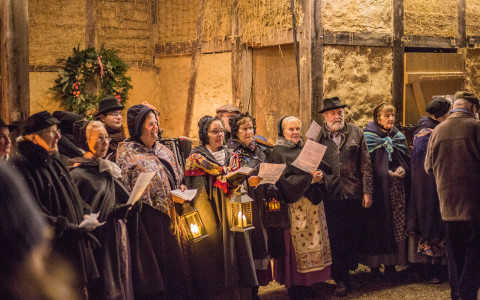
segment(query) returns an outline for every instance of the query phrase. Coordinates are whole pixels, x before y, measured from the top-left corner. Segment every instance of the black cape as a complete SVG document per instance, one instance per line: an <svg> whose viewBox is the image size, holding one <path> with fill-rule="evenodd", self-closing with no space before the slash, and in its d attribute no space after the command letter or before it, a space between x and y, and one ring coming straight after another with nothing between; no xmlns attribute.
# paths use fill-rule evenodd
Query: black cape
<svg viewBox="0 0 480 300"><path fill-rule="evenodd" d="M370 153L373 172L374 193L373 194L373 203L370 208L363 208L361 214L362 229L363 231L361 242L361 249L364 254L369 255L375 255L393 253L397 252L397 244L394 238L394 230L392 210L392 203L389 190L390 186L390 182L389 170L393 171L400 166L404 168L406 172L404 183L405 184L406 200L408 204L409 192L410 158L396 150L392 153L392 161L389 161L387 151L381 147ZM372 132L383 138L388 136L393 137L399 130L394 126L391 131L387 133L383 132L371 121L364 130L364 132Z"/></svg>
<svg viewBox="0 0 480 300"><path fill-rule="evenodd" d="M433 130L439 123L439 122L428 117L422 117L414 130L414 138L411 156L411 197L407 209L407 230L416 234L424 238L444 238L444 224L441 218L438 195L436 187L435 178L425 172L424 165L428 143L431 133L422 134L415 137L422 129L429 129Z"/></svg>
<svg viewBox="0 0 480 300"><path fill-rule="evenodd" d="M133 295L131 283L131 274L125 270L130 270L130 258L128 238L126 231L126 227L122 220L115 219L113 215L114 208L121 204L125 204L128 200L129 194L120 181L112 176L107 172L100 173L98 163L94 160L86 159L82 159L82 163L71 171L71 175L78 188L86 202L91 206L92 211L99 214L98 222L107 222L93 231L103 246L94 250L96 261L102 276L102 280L99 284L102 299L131 299Z"/></svg>
<svg viewBox="0 0 480 300"><path fill-rule="evenodd" d="M83 219L83 215L91 212L90 208L82 199L75 184L65 167L55 155L50 155L41 147L29 141L21 141L17 143L18 152L11 162L16 169L22 174L35 199L55 230L53 245L54 250L65 256L74 266L79 279L86 283L99 276L92 249L90 243L84 240L84 236L79 234L76 227Z"/></svg>

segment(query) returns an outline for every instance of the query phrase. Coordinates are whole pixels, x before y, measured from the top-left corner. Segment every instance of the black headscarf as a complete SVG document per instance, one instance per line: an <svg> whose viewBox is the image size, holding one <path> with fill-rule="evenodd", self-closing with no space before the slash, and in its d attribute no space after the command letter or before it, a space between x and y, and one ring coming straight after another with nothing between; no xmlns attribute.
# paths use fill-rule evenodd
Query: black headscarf
<svg viewBox="0 0 480 300"><path fill-rule="evenodd" d="M248 118L251 119L253 127L254 132L254 136L256 132L256 119L251 116L250 116L248 112L246 113L241 113L236 115L229 118L229 123L231 130L232 138L236 139L239 128L238 122L242 119L244 118Z"/></svg>
<svg viewBox="0 0 480 300"><path fill-rule="evenodd" d="M140 105L135 105L129 108L127 112L127 123L128 129L131 139L139 143L143 143L141 139L143 125L147 116L149 112L153 112L156 119L157 117L155 111L151 108L145 105L139 104Z"/></svg>
<svg viewBox="0 0 480 300"><path fill-rule="evenodd" d="M208 140L208 128L210 127L211 123L215 121L220 121L223 125L223 121L220 118L207 115L204 115L198 122L199 132L199 138L203 146L207 145L209 141Z"/></svg>

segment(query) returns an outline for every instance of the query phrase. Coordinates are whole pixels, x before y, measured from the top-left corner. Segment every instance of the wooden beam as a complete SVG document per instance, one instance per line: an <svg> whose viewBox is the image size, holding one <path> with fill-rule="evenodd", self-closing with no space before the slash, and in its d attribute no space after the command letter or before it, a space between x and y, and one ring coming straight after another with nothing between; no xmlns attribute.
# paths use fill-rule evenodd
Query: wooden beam
<svg viewBox="0 0 480 300"><path fill-rule="evenodd" d="M196 35L197 39L192 46L192 53L190 74L190 78L188 91L187 102L184 127L184 136L189 137L192 122L194 102L197 74L198 76L198 68L200 63L201 51L201 43L203 31L202 27L203 21L203 17L205 9L206 0L200 0L199 5L198 14L196 24Z"/></svg>
<svg viewBox="0 0 480 300"><path fill-rule="evenodd" d="M28 65L29 61L28 44L28 0L2 0L0 8L0 29L1 33L0 46L0 57L1 91L0 112L3 119L8 123L17 122L27 117L30 113L29 88L29 76Z"/></svg>
<svg viewBox="0 0 480 300"><path fill-rule="evenodd" d="M232 5L232 36L231 55L232 97L232 101L231 103L239 107L242 112L244 108L243 97L242 79L243 61L243 49L241 40L240 36L239 23L237 11L238 0L233 0Z"/></svg>
<svg viewBox="0 0 480 300"><path fill-rule="evenodd" d="M392 46L392 35L388 33L374 33L366 32L362 33L354 32L338 32L324 31L323 40L324 38L324 45L336 45L359 46L369 46L388 47Z"/></svg>
<svg viewBox="0 0 480 300"><path fill-rule="evenodd" d="M305 123L302 129L302 134L306 133L312 118L312 62L311 49L313 25L313 20L314 6L312 0L302 0L300 4L303 14L303 22L298 28L297 34L299 45L300 69L300 88L299 109L299 113L298 117Z"/></svg>
<svg viewBox="0 0 480 300"><path fill-rule="evenodd" d="M85 0L85 16L86 20L85 25L85 44L86 48L95 47L96 47L96 0Z"/></svg>
<svg viewBox="0 0 480 300"><path fill-rule="evenodd" d="M457 0L458 25L458 44L460 48L465 48L467 43L466 26L466 13L465 9L466 5L466 1L464 0Z"/></svg>
<svg viewBox="0 0 480 300"><path fill-rule="evenodd" d="M404 32L404 11L403 0L393 0L393 45L392 47L393 63L392 103L397 110L397 116L403 116L404 108L404 77L405 69L404 47L402 39ZM401 122L403 123L403 118L400 120L397 119L397 124Z"/></svg>
<svg viewBox="0 0 480 300"><path fill-rule="evenodd" d="M311 33L311 71L312 85L311 112L312 120L318 121L319 125L321 121L321 114L317 112L322 108L323 92L323 48L324 42L323 38L322 15L322 0L313 0L313 6L312 19L313 29Z"/></svg>
<svg viewBox="0 0 480 300"><path fill-rule="evenodd" d="M453 48L458 47L459 43L459 39L452 37L440 37L418 36L403 36L402 39L405 47L431 48Z"/></svg>

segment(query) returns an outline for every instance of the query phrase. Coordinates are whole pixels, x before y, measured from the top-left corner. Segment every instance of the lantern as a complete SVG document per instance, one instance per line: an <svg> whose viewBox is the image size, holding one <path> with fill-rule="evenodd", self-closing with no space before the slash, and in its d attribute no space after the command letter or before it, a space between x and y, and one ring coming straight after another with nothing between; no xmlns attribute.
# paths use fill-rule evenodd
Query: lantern
<svg viewBox="0 0 480 300"><path fill-rule="evenodd" d="M190 241L195 242L208 236L208 235L202 221L198 210L190 206L185 208L183 215L179 218L181 219L181 224L187 236L187 240Z"/></svg>
<svg viewBox="0 0 480 300"><path fill-rule="evenodd" d="M248 230L254 229L253 223L252 212L252 203L253 199L249 197L243 186L236 190L230 200L231 207L230 218L230 227L231 231L244 232Z"/></svg>

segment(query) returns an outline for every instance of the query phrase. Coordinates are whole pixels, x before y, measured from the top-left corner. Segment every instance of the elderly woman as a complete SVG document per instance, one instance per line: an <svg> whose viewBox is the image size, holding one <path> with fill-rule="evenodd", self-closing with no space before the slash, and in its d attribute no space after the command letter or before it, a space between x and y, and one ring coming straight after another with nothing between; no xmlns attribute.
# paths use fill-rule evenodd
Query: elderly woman
<svg viewBox="0 0 480 300"><path fill-rule="evenodd" d="M309 173L297 168L292 164L302 150L303 144L300 134L302 123L298 118L291 116L281 118L278 122L278 136L276 144L268 157L268 163L283 163L287 165L282 175L276 184L280 192L281 202L288 203L290 215L290 228L283 231L283 238L285 249L285 256L279 259L275 259L274 268L274 275L276 280L284 285L289 289L289 293L292 297L301 299L308 294L311 286L316 283L324 282L330 278L331 253L323 202L324 187L320 183L323 178L322 171L319 170ZM321 168L325 169L322 163Z"/></svg>
<svg viewBox="0 0 480 300"><path fill-rule="evenodd" d="M266 286L272 280L270 264L270 259L267 252L267 234L262 221L262 214L266 190L266 186L262 185L255 188L248 185L248 195L255 200L252 204L252 212L254 229L250 231L251 244L257 276L260 285ZM248 114L242 113L230 118L230 125L232 138L227 143L227 147L237 154L240 160L241 167L246 167L257 168L266 158L264 152L259 148L254 140L255 130L255 119ZM253 291L253 296L257 298L258 286Z"/></svg>
<svg viewBox="0 0 480 300"><path fill-rule="evenodd" d="M185 174L187 187L198 189L197 195L192 204L197 209L204 224L208 236L190 245L191 261L192 272L198 298L203 299L251 299L251 288L258 285L254 267L250 244L247 234L243 232L231 232L227 217L229 213L228 199L236 185L229 183L226 179L227 174L239 168L239 158L224 146L225 127L221 119L208 116L203 116L198 123L201 146L193 149L186 162Z"/></svg>
<svg viewBox="0 0 480 300"><path fill-rule="evenodd" d="M394 125L396 109L390 104L382 103L374 109L373 122L369 122L364 130L366 140L372 163L374 188L373 204L369 209L362 212L364 234L362 240L362 251L365 256L362 263L370 267L374 277L378 278L380 265L384 263L385 269L384 274L390 279L394 279L395 265L406 265L406 259L406 200L408 193L408 183L410 163L406 138Z"/></svg>
<svg viewBox="0 0 480 300"><path fill-rule="evenodd" d="M129 243L126 226L126 215L131 205L125 204L128 200L129 194L119 180L121 173L120 169L115 163L104 159L107 153L110 139L103 123L99 121L80 121L81 125L75 137L85 154L83 158L79 157L69 160L77 166L70 173L83 198L90 206L93 212L99 213L98 221L107 223L92 232L102 242L102 247L94 251L97 264L102 278L97 284L94 294L89 296L95 299L133 299L133 295L130 268L130 262Z"/></svg>
<svg viewBox="0 0 480 300"><path fill-rule="evenodd" d="M435 178L425 172L424 165L429 139L435 127L447 119L449 111L451 110L452 105L450 101L443 97L433 97L432 101L426 106L426 111L429 115L421 117L413 132L413 146L411 156L411 173L412 183L411 185L412 197L408 203L407 231L411 233L409 237L409 263L423 263L427 283L440 283L441 265L446 265L446 257L444 225L440 213L439 200L436 187Z"/></svg>
<svg viewBox="0 0 480 300"><path fill-rule="evenodd" d="M47 111L43 111L28 117L24 122L22 135L17 141L17 154L12 160L13 165L23 176L25 182L42 212L53 227L55 231L53 242L53 249L66 257L74 266L76 274L83 284L92 289L92 285L99 276L92 249L92 245L89 241L99 242L85 227L78 227L85 215L91 212L90 207L82 199L76 186L67 170L58 158L58 142L61 136L57 126L60 122Z"/></svg>
<svg viewBox="0 0 480 300"><path fill-rule="evenodd" d="M130 138L118 146L117 158L116 162L122 170L122 180L128 191L132 190L140 174L146 172L154 172L154 176L140 199L141 203L141 213L129 217L127 225L131 243L132 265L132 274L135 299L184 299L189 297L189 290L185 288L186 277L184 261L178 240L180 231L178 229L177 215L170 191L178 188L185 189L185 185L182 185L183 173L170 150L157 141L158 135L158 121L154 109L144 105L134 105L127 111L127 122Z"/></svg>

